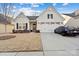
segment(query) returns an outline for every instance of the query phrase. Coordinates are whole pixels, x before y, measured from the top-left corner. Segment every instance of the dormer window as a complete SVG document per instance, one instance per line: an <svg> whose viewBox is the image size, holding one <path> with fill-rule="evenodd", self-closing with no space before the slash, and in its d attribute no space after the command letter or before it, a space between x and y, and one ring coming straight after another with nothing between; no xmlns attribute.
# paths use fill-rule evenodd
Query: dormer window
<svg viewBox="0 0 79 59"><path fill-rule="evenodd" d="M53 19L53 14L47 14L47 18L49 19Z"/></svg>

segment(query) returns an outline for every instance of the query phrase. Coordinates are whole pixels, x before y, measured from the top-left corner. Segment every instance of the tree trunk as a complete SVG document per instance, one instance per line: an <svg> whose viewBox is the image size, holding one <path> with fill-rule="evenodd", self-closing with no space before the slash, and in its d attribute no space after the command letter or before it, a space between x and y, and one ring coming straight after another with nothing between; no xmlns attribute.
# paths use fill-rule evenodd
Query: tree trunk
<svg viewBox="0 0 79 59"><path fill-rule="evenodd" d="M7 24L5 24L5 33L7 33Z"/></svg>

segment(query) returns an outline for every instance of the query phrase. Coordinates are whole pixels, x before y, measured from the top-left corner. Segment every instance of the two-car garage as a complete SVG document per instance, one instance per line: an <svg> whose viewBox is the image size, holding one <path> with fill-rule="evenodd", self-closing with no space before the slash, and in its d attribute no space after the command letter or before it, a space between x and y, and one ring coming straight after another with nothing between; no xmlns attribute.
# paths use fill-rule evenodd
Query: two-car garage
<svg viewBox="0 0 79 59"><path fill-rule="evenodd" d="M40 30L40 32L54 32L54 29L60 26L61 26L65 25L63 24L64 18L57 12L55 8L49 7L37 18L37 30Z"/></svg>

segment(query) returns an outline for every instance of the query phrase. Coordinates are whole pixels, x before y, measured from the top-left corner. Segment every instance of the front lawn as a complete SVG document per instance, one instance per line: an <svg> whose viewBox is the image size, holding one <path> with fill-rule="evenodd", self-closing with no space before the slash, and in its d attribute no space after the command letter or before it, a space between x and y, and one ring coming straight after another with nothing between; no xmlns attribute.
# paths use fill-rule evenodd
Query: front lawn
<svg viewBox="0 0 79 59"><path fill-rule="evenodd" d="M14 34L6 34L6 37L3 33L0 37L1 40L0 41L0 51L4 52L7 51L41 51L42 50L42 46L40 37L40 33L18 33ZM2 39L2 37L3 37L3 38ZM5 38L6 38L6 39L5 40Z"/></svg>

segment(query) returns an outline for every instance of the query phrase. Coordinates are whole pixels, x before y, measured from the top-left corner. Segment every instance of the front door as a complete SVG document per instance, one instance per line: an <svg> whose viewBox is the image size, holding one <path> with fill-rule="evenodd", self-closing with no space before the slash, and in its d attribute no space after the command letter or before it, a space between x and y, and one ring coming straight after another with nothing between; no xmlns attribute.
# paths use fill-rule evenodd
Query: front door
<svg viewBox="0 0 79 59"><path fill-rule="evenodd" d="M33 26L33 31L36 31L36 23L34 23Z"/></svg>
<svg viewBox="0 0 79 59"><path fill-rule="evenodd" d="M37 23L35 22L30 22L30 28L31 32L35 32L36 31L36 27Z"/></svg>

